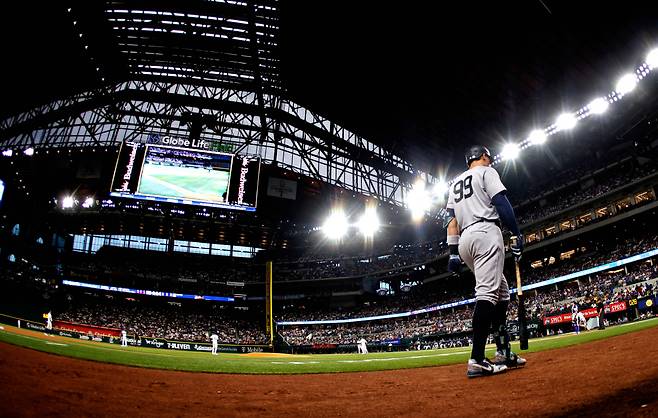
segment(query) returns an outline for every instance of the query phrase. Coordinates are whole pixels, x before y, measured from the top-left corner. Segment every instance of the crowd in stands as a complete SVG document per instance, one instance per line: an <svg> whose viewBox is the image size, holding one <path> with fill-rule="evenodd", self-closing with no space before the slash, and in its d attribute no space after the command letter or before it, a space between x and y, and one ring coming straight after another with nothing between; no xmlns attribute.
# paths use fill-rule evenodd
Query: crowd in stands
<svg viewBox="0 0 658 418"><path fill-rule="evenodd" d="M3 263L0 279L3 283L8 285L19 284L23 287L43 294L44 298L48 298L51 293L56 290L57 284L56 275L54 267L39 265L22 258L14 258L13 261Z"/></svg>
<svg viewBox="0 0 658 418"><path fill-rule="evenodd" d="M542 292L531 300L532 310L541 311L543 316L550 316L571 311L571 307L574 301L582 306L591 307L597 298L601 298L606 303L612 303L646 296L655 293L655 284L649 281L658 277L658 266L644 263L634 267L627 272L610 273L606 272L597 274L591 280L580 280L580 285L567 287L549 292Z"/></svg>
<svg viewBox="0 0 658 418"><path fill-rule="evenodd" d="M601 179L597 182L592 181L589 187L582 187L578 184L572 186L572 190L566 193L562 192L555 192L547 198L548 202L540 205L540 201L525 205L517 209L517 220L520 225L524 225L560 212L570 207L605 194L619 187L645 177L658 171L658 165L654 164L647 164L643 166L629 167L627 163L605 172L605 178ZM571 179L583 177L584 173L580 172L573 173L569 172L568 175ZM565 184L563 182L555 184Z"/></svg>
<svg viewBox="0 0 658 418"><path fill-rule="evenodd" d="M426 287L414 288L407 294L403 294L371 301L358 306L346 308L332 308L324 305L319 301L311 300L306 303L297 303L288 310L285 304L277 316L277 320L285 321L306 320L332 320L381 315L396 312L404 312L467 299L472 297L472 290L463 286L448 286L446 282L435 290L429 291ZM540 268L532 269L527 269L524 275L524 284L530 284L593 267L631 255L658 248L658 238L652 230L645 230L623 240L615 241L600 242L595 239L589 244L582 244L587 246L584 253L575 253L571 258L563 260L553 260L553 263Z"/></svg>
<svg viewBox="0 0 658 418"><path fill-rule="evenodd" d="M257 266L247 261L228 263L219 263L211 258L186 254L169 254L151 253L145 258L142 250L106 247L93 256L81 255L70 257L66 264L66 275L75 281L89 281L110 285L153 290L169 291L185 293L223 295L227 293L226 281L243 282L259 278L262 283L264 279L264 266ZM123 261L117 264L117 259Z"/></svg>
<svg viewBox="0 0 658 418"><path fill-rule="evenodd" d="M471 305L464 307L401 318L342 324L329 324L306 326L280 326L278 332L290 345L327 344L352 344L361 338L374 342L383 342L404 338L413 340L432 335L446 335L441 338L444 342L466 338L465 334L470 333L472 316ZM658 266L645 263L632 272L612 274L600 273L592 277L591 282L586 278L557 289L553 286L538 289L536 293L526 294L525 305L530 318L538 318L571 312L571 307L574 302L578 303L582 309L595 306L599 298L606 304L654 294L656 285L644 282L658 277ZM513 300L508 311L508 320L515 320L517 316L517 304ZM624 285L622 290L616 290L620 285Z"/></svg>
<svg viewBox="0 0 658 418"><path fill-rule="evenodd" d="M236 319L219 310L214 312L197 312L168 304L156 307L140 303L100 299L102 303L75 303L67 308L53 313L56 319L73 322L128 330L129 334L189 341L207 341L209 332L217 332L222 342L231 343L253 344L265 342L265 335L255 321ZM350 344L362 337L369 341L388 341L398 339L416 340L428 335L443 336L444 344L453 344L471 329L472 305L401 318L332 325L298 326L279 326L278 331L289 344L320 344L325 343ZM655 263L638 262L627 266L627 270L599 273L573 281L540 288L526 295L527 311L536 318L568 311L574 300L587 307L600 297L607 303L652 294L657 290L650 280L658 278L658 267ZM470 298L472 291L462 286L448 286L444 283L433 293L420 285L408 293L372 301L357 308L338 310L312 303L306 307L298 303L294 309L280 311L276 316L276 320L328 320L370 316L402 312ZM652 230L646 229L642 232L636 232L623 239L582 244L586 251L575 253L570 259L560 260L532 270L528 269L524 282L531 283L581 270L658 247L658 238ZM24 277L29 272L32 277L39 271L22 263L15 265L14 274L5 278ZM168 268L150 270L127 266L138 276L158 275ZM509 319L515 318L516 306L512 302L509 312ZM114 274L118 270L107 264L105 273Z"/></svg>
<svg viewBox="0 0 658 418"><path fill-rule="evenodd" d="M435 241L416 244L396 245L387 253L366 257L345 257L329 259L301 259L296 261L282 262L277 263L277 277L281 280L311 280L321 278L360 276L377 273L378 274L391 270L398 270L432 261L444 253L447 249L447 243L440 241Z"/></svg>
<svg viewBox="0 0 658 418"><path fill-rule="evenodd" d="M163 262L158 257L120 257L126 261L118 266L114 261L118 255L111 251L108 257L100 256L69 264L71 276L80 278L91 277L108 284L136 287L147 283L155 290L165 290L192 293L190 289L207 294L221 294L226 291L225 282L260 282L264 276L262 263L246 260L209 269L206 263L185 262L181 263ZM428 264L445 254L447 250L445 242L437 240L418 244L397 245L384 252L369 256L346 256L322 257L318 255L298 254L288 260L284 252L278 255L274 281L309 281L328 278L414 274L414 268ZM652 162L641 165L627 161L616 167L588 177L591 172L580 170L565 171L555 184L565 184L567 179L582 179L592 186L583 189L577 184L569 186L571 192L557 191L549 194L547 203L542 206L536 201L516 209L520 224L525 224L558 212L574 205L605 193L627 183L656 172L658 165Z"/></svg>
<svg viewBox="0 0 658 418"><path fill-rule="evenodd" d="M121 248L106 247L93 256L84 256L72 257L67 264L68 273L73 280L83 281L90 279L110 285L141 288L148 284L152 290L163 290L193 293L220 294L226 290L225 282L262 282L264 278L264 265L246 260L238 262L221 264L219 260L214 263L209 263L208 256L199 261L195 255L180 255L150 254L149 257L142 257L144 251ZM447 249L445 242L434 241L411 245L396 245L389 252L369 257L347 257L335 259L318 259L290 262L277 262L274 281L303 280L312 280L322 278L360 276L377 273L384 274L388 271L409 270L416 266L435 259ZM116 259L124 260L121 264L116 264Z"/></svg>
<svg viewBox="0 0 658 418"><path fill-rule="evenodd" d="M559 262L556 260L555 264L528 272L524 278L524 283L529 284L539 282L554 277L558 277L597 266L626 257L627 256L641 253L658 248L658 236L654 231L646 230L638 235L615 241L603 241L599 242L593 241L591 249L586 247L585 253Z"/></svg>
<svg viewBox="0 0 658 418"><path fill-rule="evenodd" d="M245 319L232 318L225 312L217 311L187 309L176 305L166 305L152 306L136 301L130 302L99 299L93 302L76 303L60 311L56 310L53 313L54 319L76 323L125 330L129 334L141 337L157 337L177 341L208 342L210 334L215 333L219 336L220 343L244 344L263 344L268 342L263 328L257 326L258 322Z"/></svg>
<svg viewBox="0 0 658 418"><path fill-rule="evenodd" d="M369 341L376 341L383 342L406 338L415 339L429 335L440 334L450 334L464 332L471 328L472 311L468 307L447 313L443 312L419 315L407 318L362 322L345 324L306 326L286 326L278 328L279 332L290 345L297 345L327 343L344 344L352 344L362 337Z"/></svg>
<svg viewBox="0 0 658 418"><path fill-rule="evenodd" d="M574 300L584 307L592 307L598 299L608 303L654 294L656 285L648 281L658 278L658 265L655 258L650 263L644 262L631 264L624 270L611 273L606 271L556 285L550 285L526 294L526 309L530 316L537 318L568 312ZM291 344L333 343L340 344L352 343L362 337L369 341L381 341L400 338L417 338L421 335L462 333L471 329L471 312L469 306L445 310L396 319L388 319L335 325L331 324L307 326L281 326L279 333ZM647 231L646 236L638 240L630 239L608 246L603 245L598 250L557 265L539 269L529 277L531 283L578 271L610 261L658 247L658 238L653 231ZM380 304L335 312L324 309L300 309L282 314L284 320L328 320L370 316L409 311L426 306L422 303L434 297L434 305L463 300L463 296L457 299L451 298L452 292L448 298L440 299L430 293L425 298L403 297L393 304ZM515 319L517 307L513 301L508 312L508 319Z"/></svg>
<svg viewBox="0 0 658 418"><path fill-rule="evenodd" d="M219 309L213 312L184 309L174 304L164 304L157 307L135 301L127 302L119 298L113 300L106 297L91 303L75 303L64 309L53 311L55 319L92 325L123 329L135 335L187 341L208 341L208 333L217 332L221 342L248 344L265 343L265 336L257 321L236 318ZM362 337L369 341L388 341L398 339L416 340L429 335L439 336L447 345L458 344L471 329L472 305L401 318L332 325L300 326L279 326L278 331L289 344L316 344L320 343L351 344ZM639 262L627 266L625 270L599 273L573 281L547 286L526 294L527 311L536 318L570 311L571 304L575 301L588 308L599 298L607 303L654 294L656 285L650 280L658 278L658 266L654 257L653 263ZM379 303L372 302L357 308L338 310L312 304L306 308L299 306L289 311L283 310L275 316L277 320L322 320L361 317L401 312L465 299L471 297L471 290L459 286L451 287L443 283L436 292L429 292L421 285L407 294L381 298ZM581 270L658 247L658 238L653 230L645 228L643 232L636 232L623 239L585 244L585 252L577 253L570 259L555 262L528 272L525 283L535 282ZM11 265L3 279L43 285L41 269L22 261ZM515 318L516 306L512 303L508 313L511 320ZM159 273L136 270L136 274L146 275ZM117 271L107 266L108 274Z"/></svg>

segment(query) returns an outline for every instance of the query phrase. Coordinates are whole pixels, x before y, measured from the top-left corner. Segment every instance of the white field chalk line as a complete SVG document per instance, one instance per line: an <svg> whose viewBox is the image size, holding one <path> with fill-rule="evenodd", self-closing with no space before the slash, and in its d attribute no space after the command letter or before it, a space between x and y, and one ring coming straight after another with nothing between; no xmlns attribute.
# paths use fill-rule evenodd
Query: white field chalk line
<svg viewBox="0 0 658 418"><path fill-rule="evenodd" d="M436 357L441 357L465 354L470 351L457 351L459 352L441 353L425 355L420 355L397 357L375 358L366 359L348 360L332 360L322 361L322 363L354 363L377 362L383 362L400 360L411 359L416 359ZM302 362L292 361L288 362L282 361L272 361L271 364L291 364L295 365L304 364L318 364L321 362L315 361Z"/></svg>

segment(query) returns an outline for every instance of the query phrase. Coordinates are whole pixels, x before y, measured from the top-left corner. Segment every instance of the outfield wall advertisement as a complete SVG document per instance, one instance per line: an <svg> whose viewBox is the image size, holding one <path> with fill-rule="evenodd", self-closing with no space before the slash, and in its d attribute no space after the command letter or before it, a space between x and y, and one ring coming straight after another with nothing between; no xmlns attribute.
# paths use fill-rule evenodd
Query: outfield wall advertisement
<svg viewBox="0 0 658 418"><path fill-rule="evenodd" d="M55 325L54 329L48 330L45 325L38 322L0 314L0 322L23 328L59 336L89 341L102 342L114 344L120 344L120 330L112 328L98 327L99 326L77 324L63 321L52 321ZM162 338L141 337L128 334L127 341L129 346L136 346L184 351L211 352L212 348L211 343L173 341ZM220 344L217 351L227 353L244 353L263 352L273 350L268 345L250 344ZM62 325L61 329L56 325Z"/></svg>
<svg viewBox="0 0 658 418"><path fill-rule="evenodd" d="M618 301L604 306L604 315L614 314L627 311L628 309L637 307L640 309L650 309L654 304L654 296L640 299L632 299L628 301ZM543 321L544 325L554 325L572 322L573 313L565 313L551 316L544 317ZM586 319L594 318L598 316L598 312L596 308L588 308L581 311Z"/></svg>
<svg viewBox="0 0 658 418"><path fill-rule="evenodd" d="M172 341L161 338L141 337L137 339L137 345L144 347L185 351L210 352L212 351L212 347L210 343L192 342L186 342ZM270 348L266 345L239 345L219 344L217 352L236 353L264 352Z"/></svg>
<svg viewBox="0 0 658 418"><path fill-rule="evenodd" d="M59 330L75 332L81 334L92 334L92 335L109 337L120 338L121 330L117 329L98 326L73 323L66 321L56 320L52 322L54 327Z"/></svg>

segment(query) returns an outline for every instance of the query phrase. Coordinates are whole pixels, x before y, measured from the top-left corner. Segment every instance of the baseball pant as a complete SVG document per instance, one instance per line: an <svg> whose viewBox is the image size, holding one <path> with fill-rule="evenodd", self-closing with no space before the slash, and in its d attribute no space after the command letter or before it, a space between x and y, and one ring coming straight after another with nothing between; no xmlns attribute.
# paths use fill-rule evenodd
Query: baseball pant
<svg viewBox="0 0 658 418"><path fill-rule="evenodd" d="M461 258L474 274L476 279L475 292L476 300L485 300L495 304L499 301L509 301L510 297L508 285L503 273L505 252L502 234L500 228L491 222L480 222L470 226L461 236L459 243L459 253Z"/></svg>

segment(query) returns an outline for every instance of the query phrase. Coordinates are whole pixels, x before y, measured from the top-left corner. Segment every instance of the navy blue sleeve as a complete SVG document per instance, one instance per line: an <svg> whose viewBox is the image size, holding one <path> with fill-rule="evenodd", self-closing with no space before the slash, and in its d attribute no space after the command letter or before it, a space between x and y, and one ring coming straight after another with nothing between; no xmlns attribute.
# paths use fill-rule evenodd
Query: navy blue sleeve
<svg viewBox="0 0 658 418"><path fill-rule="evenodd" d="M505 226L516 236L520 235L520 231L517 223L513 208L507 197L504 191L495 195L492 199L492 204L494 205L503 224Z"/></svg>

